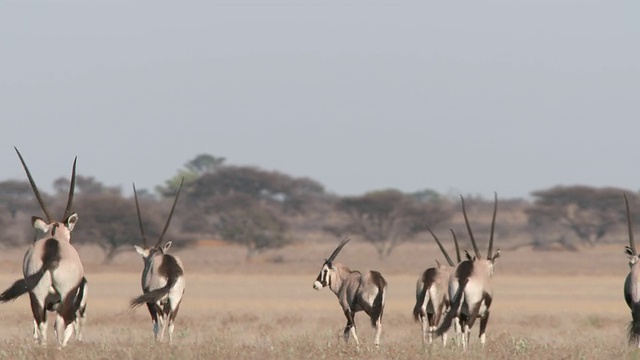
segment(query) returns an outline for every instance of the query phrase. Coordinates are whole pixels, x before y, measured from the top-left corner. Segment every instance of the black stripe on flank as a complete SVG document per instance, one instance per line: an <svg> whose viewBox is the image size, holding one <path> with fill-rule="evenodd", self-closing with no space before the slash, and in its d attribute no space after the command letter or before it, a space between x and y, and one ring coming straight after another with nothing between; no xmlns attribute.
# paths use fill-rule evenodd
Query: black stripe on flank
<svg viewBox="0 0 640 360"><path fill-rule="evenodd" d="M458 266L456 270L456 278L461 282L464 280L468 280L471 275L473 271L473 261L467 260L462 262L458 265Z"/></svg>
<svg viewBox="0 0 640 360"><path fill-rule="evenodd" d="M84 298L85 294L85 287L88 283L85 277L83 277L80 283L74 303L76 310L77 311L82 309L82 302ZM82 310L82 313L84 313L84 310Z"/></svg>
<svg viewBox="0 0 640 360"><path fill-rule="evenodd" d="M413 313L415 321L419 321L421 317L426 316L426 313L423 313L422 306L425 300L427 292L434 282L437 275L437 269L433 268L429 268L422 273L421 281L423 285L421 292L416 296L416 303L414 307Z"/></svg>
<svg viewBox="0 0 640 360"><path fill-rule="evenodd" d="M174 256L168 254L164 254L162 258L162 262L158 269L159 274L168 278L169 279L176 279L184 274L183 270L180 266Z"/></svg>
<svg viewBox="0 0 640 360"><path fill-rule="evenodd" d="M43 263L42 269L45 271L57 268L59 264L61 258L60 254L59 243L56 239L50 238L45 242L44 249L44 253L41 259Z"/></svg>

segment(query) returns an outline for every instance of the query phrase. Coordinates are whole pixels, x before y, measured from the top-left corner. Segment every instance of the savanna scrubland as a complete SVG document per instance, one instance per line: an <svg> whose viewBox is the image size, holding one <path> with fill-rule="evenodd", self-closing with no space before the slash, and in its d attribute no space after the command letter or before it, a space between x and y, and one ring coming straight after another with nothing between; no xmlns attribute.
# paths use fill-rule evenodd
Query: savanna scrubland
<svg viewBox="0 0 640 360"><path fill-rule="evenodd" d="M415 283L423 270L445 260L424 226L431 226L453 257L453 244L449 228L456 230L462 249L471 250L457 196L441 195L429 190L407 194L391 189L370 192L360 196L343 197L326 193L321 185L310 179L295 179L283 174L246 167L194 166L194 161L157 191L160 197L145 189L139 193L148 236L153 239L164 225L178 178L189 176L166 240L173 240L172 253L181 257L185 266L187 287L177 320L173 345L153 341L151 321L146 309L129 310L129 300L141 293L140 274L144 265L132 246L140 241L134 202L118 188L105 186L95 179L79 176L74 207L81 217L71 239L80 253L89 283L88 317L84 342L71 341L65 349L57 351L50 318L49 347L36 346L31 339L32 319L27 296L0 306L0 359L212 359L301 359L305 358L352 359L478 358L483 359L575 359L640 358L639 353L628 346L625 331L631 315L623 299L623 282L629 268L623 250L628 241L622 192L628 192L633 209L640 209L638 195L629 190L580 186L560 187L533 192L534 200L499 199L494 249L501 248L493 279L494 297L487 333L487 345L481 349L477 339L478 323L474 326L470 350L464 353L451 342L444 349L438 340L426 350L422 348L420 330L411 313L415 302ZM336 259L355 270L379 270L389 283L380 348L373 346L373 332L364 313L355 315L361 347L339 340L346 321L334 293L327 289L317 292L311 287L323 262L343 235L353 238ZM5 231L0 236L0 288L6 288L21 275L22 257L31 239L30 216L41 213L27 183L19 181L0 182L0 223ZM482 254L486 251L493 203L492 196L466 196L469 215ZM64 178L56 182L57 194L45 195L45 201L63 205L69 183Z"/></svg>
<svg viewBox="0 0 640 360"><path fill-rule="evenodd" d="M146 309L129 310L128 301L140 292L140 273L143 262L133 250L120 255L110 264L102 264L102 252L96 247L80 247L90 284L88 314L84 343L72 342L62 350L57 350L51 329L48 348L37 347L31 339L32 320L26 296L0 307L0 359L60 358L71 359L175 359L202 358L294 359L309 358L347 359L357 358L380 359L458 358L483 359L577 359L638 358L638 354L626 344L626 328L630 315L622 296L622 284L628 268L620 245L603 245L578 252L536 251L526 248L503 252L497 263L494 278L494 301L487 332L487 346L481 348L475 335L471 341L471 349L465 353L451 343L444 349L438 340L426 352L422 348L419 325L413 321L411 313L415 300L415 282L423 269L434 264L434 258L441 258L438 248L429 242L402 245L386 259L380 261L371 245L354 241L344 248L338 259L355 269L377 269L385 275L389 284L381 346L373 347L373 333L365 313L359 313L356 318L361 345L358 350L353 343L343 344L339 338L345 321L335 296L327 289L318 292L311 288L317 272L334 243L320 241L281 249L274 261L267 256L247 263L244 258L244 249L236 245L213 244L174 252L184 259L187 277L187 288L177 321L173 346L152 339L151 322ZM20 275L22 250L5 250L2 255L0 283L7 286Z"/></svg>

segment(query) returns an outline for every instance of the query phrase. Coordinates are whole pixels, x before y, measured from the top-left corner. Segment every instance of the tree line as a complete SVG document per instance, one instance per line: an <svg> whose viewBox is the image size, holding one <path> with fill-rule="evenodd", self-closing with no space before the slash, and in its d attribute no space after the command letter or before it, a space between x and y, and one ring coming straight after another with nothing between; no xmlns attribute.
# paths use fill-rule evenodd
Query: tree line
<svg viewBox="0 0 640 360"><path fill-rule="evenodd" d="M303 241L313 233L336 237L353 236L374 246L380 258L388 257L396 247L408 241L422 239L428 228L437 229L457 228L459 234L465 231L455 219L460 209L460 198L444 196L430 189L407 193L392 189L381 189L354 196L339 196L326 191L323 185L312 179L295 177L276 171L269 171L256 167L227 164L226 159L201 153L187 162L176 174L153 190L137 189L145 228L150 238L158 236L180 181L184 178L185 184L168 235L174 239L174 245L188 246L201 239L218 239L245 246L247 260L267 250L280 248L296 241ZM522 213L522 220L498 226L506 237L515 233L525 234L511 247L530 246L540 250L554 246L575 250L582 246L593 246L606 240L613 241L625 229L626 216L622 194L626 193L633 209L640 211L640 198L635 191L611 187L599 188L575 185L532 191L533 200L501 199L498 207L510 213ZM125 196L119 187L106 186L95 178L77 175L74 211L78 212L81 220L74 230L73 241L80 244L94 244L103 249L106 263L141 240L133 196ZM30 216L39 214L40 210L27 180L0 181L0 224L4 230L0 235L0 244L6 246L21 246L33 240L33 230L30 225ZM70 179L60 178L54 181L54 194L42 193L47 203L57 203L61 212ZM490 214L493 201L470 195L466 200L471 211Z"/></svg>

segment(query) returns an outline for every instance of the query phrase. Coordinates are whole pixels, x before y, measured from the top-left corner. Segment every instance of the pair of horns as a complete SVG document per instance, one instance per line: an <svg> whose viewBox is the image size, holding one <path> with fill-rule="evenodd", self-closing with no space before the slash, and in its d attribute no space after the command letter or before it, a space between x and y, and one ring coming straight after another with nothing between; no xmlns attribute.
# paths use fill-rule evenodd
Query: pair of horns
<svg viewBox="0 0 640 360"><path fill-rule="evenodd" d="M475 254L478 259L482 258L479 251L474 237L469 223L468 217L466 212L464 199L461 194L462 208L465 222L472 244ZM489 245L487 255L487 259L490 259L492 255L493 242L495 226L495 222L497 211L497 194L498 193L494 192L494 209L492 219L490 234Z"/></svg>
<svg viewBox="0 0 640 360"><path fill-rule="evenodd" d="M31 186L38 201L47 219L47 222L50 223L53 221L53 218L49 212L46 207L43 199L28 168L21 154L15 145L14 148L17 153L25 171ZM76 172L76 167L77 157L75 157L73 162L72 173L70 184L70 188L66 208L62 220L66 219L71 213L71 209L72 205L74 192L75 188Z"/></svg>
<svg viewBox="0 0 640 360"><path fill-rule="evenodd" d="M455 265L445 249L442 244L439 240L438 238L428 225L427 228L428 230L434 238L438 245L441 251L445 257L449 265L453 267ZM450 229L454 239L455 247L456 251L457 261L459 263L461 262L461 258L460 254L459 247L457 240L457 237L453 229Z"/></svg>
<svg viewBox="0 0 640 360"><path fill-rule="evenodd" d="M178 198L184 182L184 178L182 178L181 182L177 191L170 213L165 224L164 228L155 245L156 248L161 245L164 236L168 228L173 215ZM141 214L135 184L133 184L133 188L139 225L142 237L144 248L148 247L147 240L142 222Z"/></svg>
<svg viewBox="0 0 640 360"><path fill-rule="evenodd" d="M346 237L344 238L343 238L339 245L336 248L326 261L326 263L331 263L337 256L342 249L350 240L350 238Z"/></svg>

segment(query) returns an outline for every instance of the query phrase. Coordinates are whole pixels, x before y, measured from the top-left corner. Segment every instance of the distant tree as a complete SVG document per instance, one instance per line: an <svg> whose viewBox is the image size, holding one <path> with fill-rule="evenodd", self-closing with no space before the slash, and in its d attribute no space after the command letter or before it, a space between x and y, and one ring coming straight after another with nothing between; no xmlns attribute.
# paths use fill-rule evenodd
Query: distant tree
<svg viewBox="0 0 640 360"><path fill-rule="evenodd" d="M189 218L183 225L204 231L201 224L208 223L211 228L227 241L243 244L247 247L247 259L268 249L279 248L290 242L286 234L289 227L285 216L293 214L301 214L309 201L322 194L324 190L322 186L309 179L297 179L278 172L266 171L254 167L240 166L225 166L212 173L205 173L193 181L185 195L185 201L190 209L198 209L198 214L191 210Z"/></svg>
<svg viewBox="0 0 640 360"><path fill-rule="evenodd" d="M75 202L75 210L80 216L78 224L74 230L73 243L92 244L97 245L105 251L104 263L110 263L121 251L133 251L131 245L141 243L141 237L134 202L130 199L124 198L118 195L108 194L101 194L97 195L87 195L79 196ZM141 201L145 231L149 239L154 239L162 228L163 224L157 212L153 210L155 202Z"/></svg>
<svg viewBox="0 0 640 360"><path fill-rule="evenodd" d="M632 204L636 203L635 208L640 208L640 199L638 195L628 190L610 187L600 188L585 186L557 186L549 189L535 191L531 194L535 197L533 205L526 210L528 217L529 226L533 229L541 229L559 226L568 230L575 235L581 242L590 246L594 246L604 238L613 229L618 227L626 221L623 193L627 193ZM560 236L561 242L566 242L566 237Z"/></svg>
<svg viewBox="0 0 640 360"><path fill-rule="evenodd" d="M109 194L114 195L121 195L121 189L116 186L112 187L106 186L102 183L98 181L93 177L87 176L77 175L76 180L75 193L79 195L105 195ZM70 184L70 179L68 178L62 177L55 180L53 184L55 190L58 195L62 195L66 197L68 193Z"/></svg>
<svg viewBox="0 0 640 360"><path fill-rule="evenodd" d="M408 195L412 197L421 202L428 203L436 203L444 200L444 199L437 191L430 189L426 189L418 191L408 194Z"/></svg>
<svg viewBox="0 0 640 360"><path fill-rule="evenodd" d="M224 163L226 159L223 157L217 157L207 154L200 154L185 164L185 168L190 171L200 175L207 173L213 173L221 167Z"/></svg>
<svg viewBox="0 0 640 360"><path fill-rule="evenodd" d="M191 183L204 174L210 174L215 172L223 166L226 159L223 157L218 157L207 154L200 154L195 157L184 164L184 168L178 170L177 174L171 178L165 181L164 187L160 185L156 187L156 191L165 197L173 197L179 186L179 185L183 178L187 185Z"/></svg>
<svg viewBox="0 0 640 360"><path fill-rule="evenodd" d="M204 174L193 181L189 188L187 202L201 205L208 211L217 211L221 209L207 209L208 204L228 204L228 202L208 201L212 199L237 194L243 194L253 201L271 205L281 210L290 209L301 211L304 206L304 199L311 196L324 193L321 185L309 179L297 179L281 173L272 171L265 171L254 167L242 166L226 166L213 173Z"/></svg>
<svg viewBox="0 0 640 360"><path fill-rule="evenodd" d="M288 226L277 213L266 208L256 203L252 203L249 207L237 206L233 209L229 209L219 216L219 220L215 223L215 227L219 234L227 241L245 246L247 250L246 259L248 261L255 255L270 249L275 249L283 247L291 242L286 233Z"/></svg>
<svg viewBox="0 0 640 360"><path fill-rule="evenodd" d="M11 218L16 218L16 213L20 210L31 209L32 205L35 200L31 187L28 181L8 180L0 182L0 204L4 204L11 216Z"/></svg>
<svg viewBox="0 0 640 360"><path fill-rule="evenodd" d="M326 229L337 235L352 234L360 236L366 241L374 245L381 260L390 255L395 247L412 238L426 230L426 226L434 227L440 223L451 218L451 207L447 204L434 203L418 201L415 196L408 195L396 190L391 189L371 192L362 196L350 197L345 197L338 201L336 208L349 216L348 224L340 228L332 228Z"/></svg>

